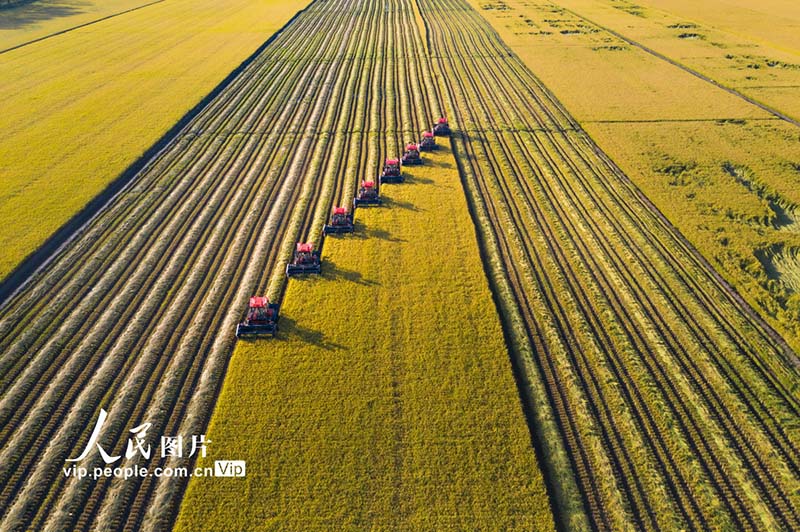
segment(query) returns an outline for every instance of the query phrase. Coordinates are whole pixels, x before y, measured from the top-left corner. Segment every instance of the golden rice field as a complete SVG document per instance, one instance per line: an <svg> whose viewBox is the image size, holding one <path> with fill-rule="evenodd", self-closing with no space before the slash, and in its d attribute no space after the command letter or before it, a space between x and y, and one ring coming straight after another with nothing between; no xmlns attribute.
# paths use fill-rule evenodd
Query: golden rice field
<svg viewBox="0 0 800 532"><path fill-rule="evenodd" d="M777 327L796 350L800 345L800 295L793 286L798 273L793 258L800 249L800 186L800 145L796 127L699 78L612 35L590 20L643 44L785 114L797 117L797 96L800 85L800 53L797 34L789 29L800 16L796 5L783 2L759 2L757 8L741 2L722 10L718 2L693 3L678 1L626 2L558 2L509 0L495 4L473 1L526 63L535 71L601 147L714 265L739 292ZM754 68L725 56L743 51L771 63L775 57L790 63ZM709 38L681 40L680 35L689 29L669 26L690 24ZM780 99L761 98L753 88L757 85ZM794 61L799 67L785 66Z"/></svg>
<svg viewBox="0 0 800 532"><path fill-rule="evenodd" d="M786 0L312 0L308 2L165 0L153 4L34 2L3 12L31 18L0 29L0 42L23 44L0 54L0 127L0 246L0 531L478 530L800 530L800 124L797 119L798 7ZM436 138L440 149L422 152L423 166L403 165L404 183L382 183L378 178L384 159L401 156L442 115L453 132ZM280 305L276 337L236 338L253 294ZM209 453L151 453L167 435L206 436ZM294 252L300 242L321 250L320 272L287 279L291 261L312 260ZM354 209L355 232L324 237L323 228L338 205ZM112 463L141 475L78 475ZM383 205L355 207L371 179ZM229 479L219 467L229 460L246 462L246 474Z"/></svg>
<svg viewBox="0 0 800 532"><path fill-rule="evenodd" d="M140 9L153 3L155 0L125 0L114 2L99 0L91 2L77 2L69 0L47 0L33 3L25 2L9 2L14 5L10 7L4 6L0 23L0 52L23 46L28 43L74 29L78 27L97 23L108 18L125 14L132 10Z"/></svg>
<svg viewBox="0 0 800 532"><path fill-rule="evenodd" d="M0 219L5 222L0 230L0 280L4 277L124 171L262 43L307 4L307 0L276 3L244 0L221 3L190 0L169 0L0 54L0 78L4 92L0 105L0 128L5 133L0 141ZM7 45L25 41L21 29L1 37ZM51 21L41 23L49 31L63 29L63 23ZM98 15L110 9L110 4L97 3ZM38 29L30 36L39 37ZM114 3L114 10L124 6Z"/></svg>
<svg viewBox="0 0 800 532"><path fill-rule="evenodd" d="M800 20L800 5L782 0L772 0L753 2L734 2L711 0L700 3L683 0L602 0L595 2L584 0L564 0L557 2L559 7L567 9L587 22L591 22L619 33L628 39L655 51L682 65L707 76L722 85L754 99L795 119L800 119L800 102L789 95L800 86L800 36L796 30Z"/></svg>

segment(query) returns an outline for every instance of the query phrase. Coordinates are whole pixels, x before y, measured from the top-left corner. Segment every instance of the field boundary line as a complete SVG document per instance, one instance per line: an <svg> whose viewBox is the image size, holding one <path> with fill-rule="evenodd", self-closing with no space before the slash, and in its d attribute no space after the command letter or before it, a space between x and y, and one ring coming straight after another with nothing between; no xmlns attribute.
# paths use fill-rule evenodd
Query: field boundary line
<svg viewBox="0 0 800 532"><path fill-rule="evenodd" d="M126 14L157 4L164 2L166 0L154 0L154 1L122 11L115 13L71 27L25 42L13 46L2 50L0 50L0 55L26 46L32 44L76 30L122 15Z"/></svg>
<svg viewBox="0 0 800 532"><path fill-rule="evenodd" d="M270 36L185 114L126 169L49 237L41 245L18 264L4 279L0 280L0 309L4 308L21 289L26 285L93 221L109 205L134 182L134 178L177 140L193 119L197 116L226 88L291 24L303 13L315 4L317 0L312 0L309 4L295 13L289 20Z"/></svg>
<svg viewBox="0 0 800 532"><path fill-rule="evenodd" d="M685 248L700 265L704 266L707 271L741 311L763 330L783 353L787 361L795 367L800 369L800 359L786 341L743 297L732 284L728 282L706 258L683 234L667 217L630 179L613 160L610 156L603 152L601 148L595 144L592 148L596 155L601 159L622 179L631 185L633 190L640 200L664 225ZM585 136L589 134L581 130Z"/></svg>
<svg viewBox="0 0 800 532"><path fill-rule="evenodd" d="M795 126L800 127L800 120L797 120L771 107L754 99L731 87L725 85L659 52L620 33L596 22L577 12L551 1L551 4L611 34L629 44L690 74L727 92L749 103L774 116Z"/></svg>

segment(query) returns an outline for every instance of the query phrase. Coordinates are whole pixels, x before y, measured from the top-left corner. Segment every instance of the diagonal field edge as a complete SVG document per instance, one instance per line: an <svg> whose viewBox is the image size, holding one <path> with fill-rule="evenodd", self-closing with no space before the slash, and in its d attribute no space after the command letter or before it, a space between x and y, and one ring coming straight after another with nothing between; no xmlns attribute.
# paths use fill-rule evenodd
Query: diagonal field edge
<svg viewBox="0 0 800 532"><path fill-rule="evenodd" d="M551 4L611 34L625 42L694 76L723 90L745 101L778 118L795 126L800 127L800 121L797 120L769 106L754 99L731 87L725 85L661 53L618 32L600 24L575 11L559 5L551 1Z"/></svg>
<svg viewBox="0 0 800 532"><path fill-rule="evenodd" d="M155 0L155 1L112 14L87 22L74 26L28 41L21 43L5 49L0 50L0 54L2 54L19 49L28 45L43 41L52 37L58 36L79 29L122 15L127 14L153 5L166 1L164 0Z"/></svg>
<svg viewBox="0 0 800 532"><path fill-rule="evenodd" d="M59 228L9 273L0 283L0 310L2 310L21 289L28 284L39 271L52 261L65 246L71 242L109 205L134 182L134 178L176 140L191 121L199 114L290 25L302 14L319 0L312 0L309 4L296 13L234 69L216 86L182 117L149 148L103 190ZM165 0L156 0L155 4Z"/></svg>

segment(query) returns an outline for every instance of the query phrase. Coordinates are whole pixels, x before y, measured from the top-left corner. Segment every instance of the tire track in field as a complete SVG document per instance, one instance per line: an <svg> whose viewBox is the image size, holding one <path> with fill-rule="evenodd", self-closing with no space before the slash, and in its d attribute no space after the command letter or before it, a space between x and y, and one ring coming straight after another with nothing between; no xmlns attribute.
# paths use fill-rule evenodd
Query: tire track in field
<svg viewBox="0 0 800 532"><path fill-rule="evenodd" d="M359 84L363 91L367 87L373 88L356 108L356 122L362 121L362 134L341 140L341 146L349 143L349 150L353 155L348 162L342 158L326 157L327 168L337 168L337 183L334 188L340 189L339 201L354 191L349 178L354 170L345 168L349 165L356 164L363 178L374 178L378 165L393 139L398 139L404 132L403 124L409 121L421 123L430 119L417 115L407 116L395 98L386 96L399 94L406 81L403 75L398 73L398 63L389 61L389 57L408 56L410 52L397 45L396 30L409 20L402 2L396 1L387 3L372 3L371 8L384 15L377 27L374 39L365 39L373 45L369 47L368 75L361 74ZM183 491L180 480L162 480L156 490L155 500L143 525L143 530L160 530L166 527L170 521L159 514L165 500L175 498L177 493ZM315 211L322 212L327 216L330 205L323 184L316 202ZM398 426L398 446L403 444L403 428ZM341 155L341 151L333 147L331 154ZM347 119L343 114L337 118L344 123ZM303 234L314 236L306 227ZM293 246L294 241L288 241L286 245Z"/></svg>
<svg viewBox="0 0 800 532"><path fill-rule="evenodd" d="M797 528L797 430L776 422L786 416L797 418L797 403L789 384L795 375L761 323L751 323L751 316L663 220L599 151L551 95L506 48L487 24L462 2L421 3L431 37L431 51L448 77L444 83L464 136L455 140L456 151L468 157L461 164L477 223L488 218L482 245L492 245L489 255L500 256L534 351L594 529L611 529L628 524L649 529L683 526L698 529L731 524L741 529ZM602 472L609 466L619 480L611 483ZM754 385L770 393L766 401L750 388ZM566 354L569 365L553 360ZM686 465L691 456L702 468ZM717 495L712 499L702 492L710 488ZM589 415L575 407L585 402ZM713 505L722 500L721 514Z"/></svg>
<svg viewBox="0 0 800 532"><path fill-rule="evenodd" d="M372 39L376 31L388 37L387 21L376 2L364 7L351 0L314 3L185 128L177 139L137 176L134 185L123 193L0 311L0 357L3 464L0 476L5 513L0 529L39 528L49 530L132 530L171 520L183 491L169 482L66 479L60 472L65 458L80 453L101 405L109 409L111 422L100 436L105 448L119 449L127 438L125 430L143 419L152 422L151 433L164 434L186 429L202 433L232 346L232 330L250 293L258 287L280 298L287 247L319 223L319 213L328 210L332 195L352 196L352 175L345 171L347 161L337 160L344 143L335 141L344 133L348 148L356 123L341 110L357 108L362 123L357 145L377 155L377 143L368 136L379 129L384 114L365 114L366 106L397 114L378 98L369 97L364 104L353 91L386 86ZM346 123L346 132L330 129ZM375 64L365 75L364 64Z"/></svg>

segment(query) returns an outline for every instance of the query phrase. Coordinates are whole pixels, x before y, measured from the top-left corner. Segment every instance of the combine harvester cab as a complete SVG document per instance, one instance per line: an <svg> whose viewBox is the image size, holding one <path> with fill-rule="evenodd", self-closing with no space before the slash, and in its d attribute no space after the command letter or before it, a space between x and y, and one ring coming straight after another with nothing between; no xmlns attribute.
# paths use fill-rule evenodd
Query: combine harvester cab
<svg viewBox="0 0 800 532"><path fill-rule="evenodd" d="M382 200L379 195L376 185L373 181L362 181L362 182L357 195L354 199L354 208L364 205L378 205L382 204Z"/></svg>
<svg viewBox="0 0 800 532"><path fill-rule="evenodd" d="M277 322L279 314L279 304L271 303L267 297L259 296L252 296L249 301L249 307L245 320L237 325L236 332L236 337L253 336L263 336L270 335L274 337L276 335L278 328Z"/></svg>
<svg viewBox="0 0 800 532"><path fill-rule="evenodd" d="M313 243L297 243L292 260L286 267L286 275L289 276L300 274L321 273L321 261L320 252L314 249Z"/></svg>
<svg viewBox="0 0 800 532"><path fill-rule="evenodd" d="M397 159L386 159L384 167L380 177L380 183L402 183L404 179L401 172L400 161Z"/></svg>
<svg viewBox="0 0 800 532"><path fill-rule="evenodd" d="M352 213L349 213L345 207L335 207L332 212L329 224L325 224L323 228L323 233L326 235L331 234L350 233L354 233L354 223Z"/></svg>
<svg viewBox="0 0 800 532"><path fill-rule="evenodd" d="M448 121L446 117L440 117L434 126L433 131L434 136L448 136L451 134L451 130L449 126Z"/></svg>
<svg viewBox="0 0 800 532"><path fill-rule="evenodd" d="M419 145L419 151L429 151L437 149L438 147L436 143L435 138L433 133L428 131L424 131L422 139Z"/></svg>
<svg viewBox="0 0 800 532"><path fill-rule="evenodd" d="M412 143L406 146L404 155L402 157L402 165L419 165L423 163L419 150L419 145Z"/></svg>

